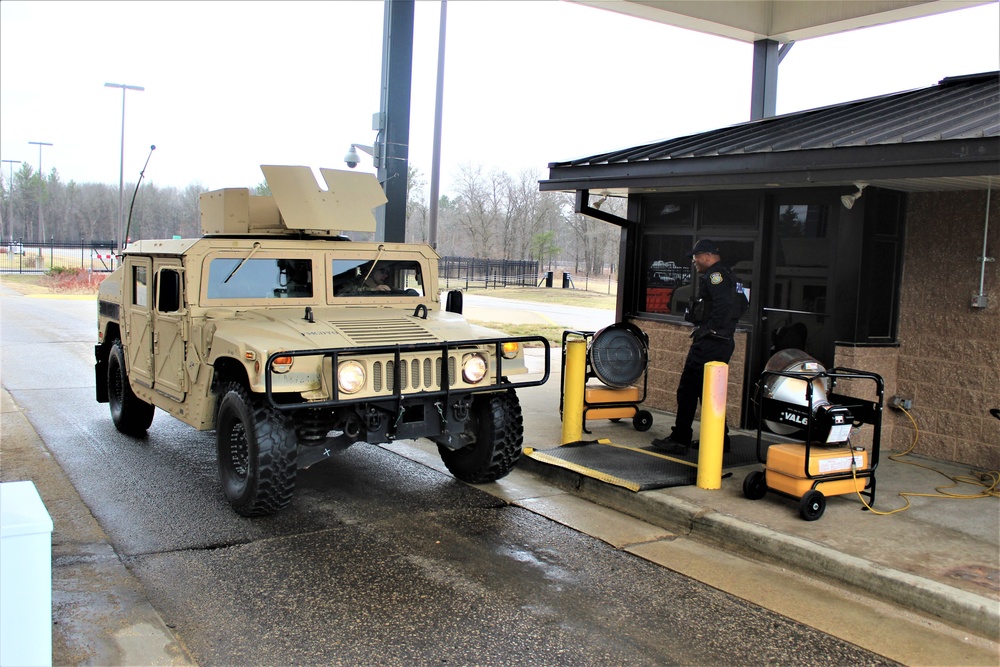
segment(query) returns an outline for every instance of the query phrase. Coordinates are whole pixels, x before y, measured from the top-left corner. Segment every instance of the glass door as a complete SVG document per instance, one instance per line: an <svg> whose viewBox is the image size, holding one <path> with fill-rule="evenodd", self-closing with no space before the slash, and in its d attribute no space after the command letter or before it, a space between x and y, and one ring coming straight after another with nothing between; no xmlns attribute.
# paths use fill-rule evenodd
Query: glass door
<svg viewBox="0 0 1000 667"><path fill-rule="evenodd" d="M830 227L829 205L825 204L799 203L790 200L779 203L770 243L770 267L761 305L761 334L758 339L761 367L777 352L790 348L801 349L828 367L832 367L834 350L833 329L827 326L833 313L833 301L831 272L835 247Z"/></svg>

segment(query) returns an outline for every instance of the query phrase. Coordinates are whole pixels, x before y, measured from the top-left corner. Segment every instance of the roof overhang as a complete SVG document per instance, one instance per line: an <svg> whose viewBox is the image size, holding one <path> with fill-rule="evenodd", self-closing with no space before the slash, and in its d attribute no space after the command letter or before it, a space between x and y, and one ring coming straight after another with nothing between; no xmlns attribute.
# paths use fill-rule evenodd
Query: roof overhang
<svg viewBox="0 0 1000 667"><path fill-rule="evenodd" d="M849 185L860 181L904 191L959 189L986 189L991 181L1000 183L1000 136L940 142L932 142L730 155L662 161L646 161L551 168L547 179L540 182L541 191L564 191L587 190L617 194L648 192L736 189L760 189Z"/></svg>
<svg viewBox="0 0 1000 667"><path fill-rule="evenodd" d="M747 42L768 39L784 43L937 14L990 3L996 0L868 0L861 2L806 0L698 0L678 1L653 0L568 0L576 3L691 30Z"/></svg>
<svg viewBox="0 0 1000 667"><path fill-rule="evenodd" d="M902 191L987 189L1000 181L1000 71L946 78L934 86L802 111L563 162L550 162L548 178L540 182L541 191L589 191L619 195L632 193L846 186L861 182Z"/></svg>

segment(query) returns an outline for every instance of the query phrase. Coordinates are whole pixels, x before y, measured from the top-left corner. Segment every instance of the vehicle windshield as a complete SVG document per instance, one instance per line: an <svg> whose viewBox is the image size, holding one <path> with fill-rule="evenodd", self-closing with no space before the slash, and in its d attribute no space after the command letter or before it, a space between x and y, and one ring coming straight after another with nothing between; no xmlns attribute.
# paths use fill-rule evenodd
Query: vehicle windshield
<svg viewBox="0 0 1000 667"><path fill-rule="evenodd" d="M309 298L313 296L312 263L310 259L253 257L248 259L236 257L211 259L209 269L207 295L208 299L266 299ZM233 271L242 263L239 270Z"/></svg>
<svg viewBox="0 0 1000 667"><path fill-rule="evenodd" d="M419 262L384 259L376 262L359 259L334 259L331 264L335 297L349 297L364 296L368 297L387 296L423 296L423 279Z"/></svg>

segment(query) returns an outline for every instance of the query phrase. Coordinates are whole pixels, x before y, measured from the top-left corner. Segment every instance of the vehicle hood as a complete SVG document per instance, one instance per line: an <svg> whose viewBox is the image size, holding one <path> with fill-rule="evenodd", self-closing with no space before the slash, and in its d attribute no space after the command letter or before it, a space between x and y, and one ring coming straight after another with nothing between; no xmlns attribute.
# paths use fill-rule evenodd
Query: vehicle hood
<svg viewBox="0 0 1000 667"><path fill-rule="evenodd" d="M206 314L209 321L215 320L215 336L274 350L281 348L288 350L375 346L418 343L431 343L449 340L467 340L503 333L470 326L462 317L441 311L429 311L426 318L412 315L412 311L392 308L314 308L311 321L307 319L304 307L261 310L228 312L225 317L214 318L211 310Z"/></svg>

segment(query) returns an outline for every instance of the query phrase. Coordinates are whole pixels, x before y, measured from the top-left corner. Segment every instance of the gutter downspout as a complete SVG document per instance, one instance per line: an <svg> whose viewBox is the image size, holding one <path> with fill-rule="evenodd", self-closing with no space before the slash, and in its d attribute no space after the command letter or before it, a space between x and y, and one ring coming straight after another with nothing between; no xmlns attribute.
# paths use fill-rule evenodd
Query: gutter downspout
<svg viewBox="0 0 1000 667"><path fill-rule="evenodd" d="M981 256L977 258L980 262L980 272L979 289L978 293L972 297L972 308L987 308L988 299L984 292L985 275L986 263L995 261L993 257L986 257L988 236L990 205L992 178L990 178L987 189L986 206L982 252Z"/></svg>

